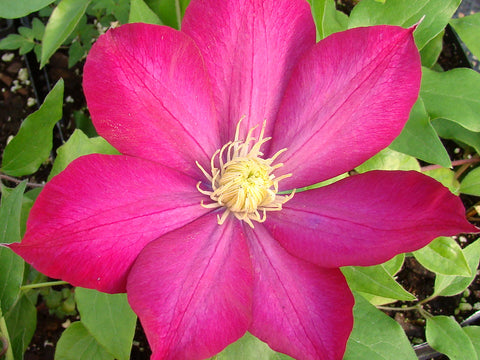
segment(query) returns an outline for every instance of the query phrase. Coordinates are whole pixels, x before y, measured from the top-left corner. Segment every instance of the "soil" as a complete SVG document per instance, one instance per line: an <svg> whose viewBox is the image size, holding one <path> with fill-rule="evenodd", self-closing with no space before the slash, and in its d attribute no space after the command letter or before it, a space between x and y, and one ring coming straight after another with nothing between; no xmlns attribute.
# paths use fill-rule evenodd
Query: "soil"
<svg viewBox="0 0 480 360"><path fill-rule="evenodd" d="M65 98L64 115L55 131L55 147L59 147L75 127L74 112L85 108L85 101L82 91L81 63L69 70L66 55L61 52L55 53L45 71L40 70L33 54L23 57L12 51L0 51L0 123L0 152L2 152L9 138L17 133L23 119L36 110L51 87L60 78L65 79ZM64 329L66 319L62 319L50 314L44 300L39 296L37 330L25 355L25 360L51 360L54 356L55 345ZM414 258L408 257L402 270L398 275L398 280L406 289L421 299L425 298L433 292L434 276L417 263ZM427 303L425 310L435 315L455 315L459 323L476 311L474 310L456 312L460 303L466 301L473 306L480 301L480 280L477 276L470 288L470 294L462 299L462 295L451 297L442 297ZM424 319L415 311L408 312L386 312L401 324L413 344L425 342ZM461 47L453 42L455 35L448 30L445 36L445 48L439 61L445 69L461 66L469 66ZM151 352L141 326L137 323L137 329L130 359L143 360L149 359ZM28 180L39 183L47 179L50 163ZM451 142L445 142L452 158L462 156L453 152L457 145ZM467 209L478 201L466 195L463 199ZM29 66L32 77L26 80L19 79L19 74L26 71ZM356 0L344 0L338 4L353 4ZM0 19L0 30L7 25L4 20ZM464 246L475 239L471 237L461 245ZM435 359L442 360L447 358L438 355ZM76 317L70 317L69 321L76 321ZM32 84L32 78L35 83L35 92ZM7 186L15 184L6 182Z"/></svg>

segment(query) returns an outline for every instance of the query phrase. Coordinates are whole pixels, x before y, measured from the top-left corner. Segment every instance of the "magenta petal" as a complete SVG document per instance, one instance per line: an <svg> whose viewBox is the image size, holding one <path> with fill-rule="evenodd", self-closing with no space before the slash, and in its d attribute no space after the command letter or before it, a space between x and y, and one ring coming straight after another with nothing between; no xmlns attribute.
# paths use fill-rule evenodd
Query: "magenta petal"
<svg viewBox="0 0 480 360"><path fill-rule="evenodd" d="M251 321L252 285L252 271L248 248L239 221L228 221L221 226L217 224L216 214L209 214L186 226L170 233L151 243L141 252L132 269L128 279L127 291L130 304L139 317L153 351L152 360L167 359L176 360L187 359L192 360L209 358L244 335Z"/></svg>
<svg viewBox="0 0 480 360"><path fill-rule="evenodd" d="M52 179L40 194L30 213L25 236L21 243L9 245L12 249L38 270L48 276L65 280L75 285L111 293L125 291L127 273L138 254L146 244L167 232L178 228L209 211L200 206L202 195L195 189L196 181L183 174L152 162L127 156L89 155L76 160L69 165L66 170Z"/></svg>
<svg viewBox="0 0 480 360"><path fill-rule="evenodd" d="M84 70L84 89L89 110L98 133L108 141L122 153L155 161L190 174L200 174L199 169L195 165L195 161L208 166L211 155L220 146L217 127L217 122L208 77L199 51L192 40L183 33L166 27L143 24L129 24L110 30L99 38L90 51Z"/></svg>
<svg viewBox="0 0 480 360"><path fill-rule="evenodd" d="M284 207L281 212L271 212L265 224L275 239L294 255L322 266L335 267L352 265L367 266L384 262L397 254L414 251L426 245L436 237L453 235L464 232L478 232L477 228L466 221L464 208L460 199L452 194L440 183L420 173L412 171L373 171L350 177L325 187L296 194Z"/></svg>
<svg viewBox="0 0 480 360"><path fill-rule="evenodd" d="M294 66L302 55L315 43L315 29L309 4L304 0L192 0L186 11L181 30L190 35L199 47L205 60L206 66L211 76L215 100L222 121L220 129L223 143L233 139L236 124L243 116L242 131L246 131L253 126L267 120L267 135L271 134L280 102Z"/></svg>
<svg viewBox="0 0 480 360"><path fill-rule="evenodd" d="M321 268L293 256L286 252L270 235L261 224L256 224L254 230L248 229L246 231L250 246L254 271L253 322L249 329L251 333L267 343L274 350L288 354L298 360L318 359L341 360L353 325L352 311L354 300L344 278L339 269Z"/></svg>
<svg viewBox="0 0 480 360"><path fill-rule="evenodd" d="M321 41L300 61L293 74L280 109L271 146L272 153L284 148L289 149L278 159L286 165L278 173L293 173L292 177L284 180L281 184L284 189L306 186L328 179L354 168L390 144L401 131L408 118L411 108L416 100L420 86L421 70L420 58L412 36L412 30L393 26L376 26L365 28L358 28L334 34Z"/></svg>

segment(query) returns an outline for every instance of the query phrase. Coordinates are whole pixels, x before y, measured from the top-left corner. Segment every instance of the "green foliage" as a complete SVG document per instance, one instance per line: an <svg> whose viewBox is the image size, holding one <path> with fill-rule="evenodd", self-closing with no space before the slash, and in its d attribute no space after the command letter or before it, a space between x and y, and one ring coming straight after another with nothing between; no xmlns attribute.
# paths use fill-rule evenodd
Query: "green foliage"
<svg viewBox="0 0 480 360"><path fill-rule="evenodd" d="M426 327L426 337L430 346L436 350L447 355L452 360L477 360L477 354L470 339L455 320L446 316L437 316L427 318Z"/></svg>
<svg viewBox="0 0 480 360"><path fill-rule="evenodd" d="M47 96L41 107L35 112L28 116L22 124L18 133L9 143L6 147L3 156L1 171L13 176L22 176L34 173L49 156L52 148L52 142L53 138L52 131L55 124L62 117L63 91L64 85L63 80L59 80L55 86Z"/></svg>
<svg viewBox="0 0 480 360"><path fill-rule="evenodd" d="M142 0L131 0L130 12L128 22L131 23L140 22L153 24L162 25L163 23L155 12Z"/></svg>
<svg viewBox="0 0 480 360"><path fill-rule="evenodd" d="M411 170L420 171L420 166L417 160L411 156L386 148L359 166L355 169L357 172L362 173L373 170Z"/></svg>
<svg viewBox="0 0 480 360"><path fill-rule="evenodd" d="M186 9L190 1L191 0L145 0L145 2L155 13L159 17L163 24L178 29L180 28L180 24Z"/></svg>
<svg viewBox="0 0 480 360"><path fill-rule="evenodd" d="M317 31L317 40L320 40L328 36L333 33L345 30L347 29L348 17L347 15L337 10L336 9L334 0L310 0L312 10L312 14L316 25Z"/></svg>
<svg viewBox="0 0 480 360"><path fill-rule="evenodd" d="M467 46L472 53L478 58L480 58L480 37L477 35L480 34L480 13L476 13L462 18L451 19L450 23L453 27L462 40Z"/></svg>
<svg viewBox="0 0 480 360"><path fill-rule="evenodd" d="M20 55L24 55L32 50L37 54L41 52L41 46L40 42L44 36L45 26L37 17L32 20L32 27L30 28L22 26L18 28L18 34L11 34L6 37L0 41L0 50L18 50Z"/></svg>
<svg viewBox="0 0 480 360"><path fill-rule="evenodd" d="M8 244L20 241L20 220L23 194L26 187L26 182L22 182L14 189L10 192L7 188L1 185L1 194L2 192L0 211L0 243Z"/></svg>
<svg viewBox="0 0 480 360"><path fill-rule="evenodd" d="M470 146L476 151L474 152L480 153L480 133L473 131L467 129L455 122L443 119L437 119L432 122L432 124L439 135L443 138L447 139L451 139L458 143L464 148Z"/></svg>
<svg viewBox="0 0 480 360"><path fill-rule="evenodd" d="M480 167L478 167L468 173L462 181L461 184L460 190L462 193L480 196Z"/></svg>
<svg viewBox="0 0 480 360"><path fill-rule="evenodd" d="M8 0L0 0L0 18L19 18L25 16L41 9L55 1L56 0L14 0L16 1Z"/></svg>
<svg viewBox="0 0 480 360"><path fill-rule="evenodd" d="M433 178L444 185L446 187L454 194L458 195L460 191L460 182L456 179L455 172L450 169L444 168L431 169L433 170L424 171L424 174Z"/></svg>

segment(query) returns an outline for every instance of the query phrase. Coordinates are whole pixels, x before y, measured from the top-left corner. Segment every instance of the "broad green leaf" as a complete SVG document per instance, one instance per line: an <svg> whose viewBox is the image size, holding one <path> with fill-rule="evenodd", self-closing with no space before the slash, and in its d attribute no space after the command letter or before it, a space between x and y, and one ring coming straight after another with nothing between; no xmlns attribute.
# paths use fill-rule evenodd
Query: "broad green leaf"
<svg viewBox="0 0 480 360"><path fill-rule="evenodd" d="M424 17L422 21L418 26L414 34L416 44L420 50L443 30L462 0L389 0L382 3L375 0L362 0L359 4L355 6L351 14L349 22L349 28L382 24L397 25L407 28L419 22Z"/></svg>
<svg viewBox="0 0 480 360"><path fill-rule="evenodd" d="M467 46L472 53L478 58L480 58L480 13L476 13L462 18L451 19L450 23L453 27L462 40Z"/></svg>
<svg viewBox="0 0 480 360"><path fill-rule="evenodd" d="M413 254L418 262L427 269L438 274L448 275L471 276L472 274L466 259L463 253L462 249L456 241L450 237L438 237L429 244L421 249L414 252Z"/></svg>
<svg viewBox="0 0 480 360"><path fill-rule="evenodd" d="M460 182L456 179L454 171L450 169L444 168L438 168L436 169L428 170L423 172L424 174L433 178L441 183L450 190L453 194L458 195L460 188Z"/></svg>
<svg viewBox="0 0 480 360"><path fill-rule="evenodd" d="M130 357L131 347L136 325L136 316L131 309L127 301L126 294L108 294L99 292L95 290L80 288L76 288L75 296L82 323L96 341L101 345L118 360L128 360Z"/></svg>
<svg viewBox="0 0 480 360"><path fill-rule="evenodd" d="M347 29L348 17L347 15L341 12L336 10L336 8L334 0L310 0L312 12L313 17L316 25L317 33L317 40L320 40L328 36L333 33L345 30Z"/></svg>
<svg viewBox="0 0 480 360"><path fill-rule="evenodd" d="M426 339L430 346L436 350L448 356L450 360L477 360L477 354L469 337L464 332L458 323L452 318L445 316L436 316L427 318L426 323Z"/></svg>
<svg viewBox="0 0 480 360"><path fill-rule="evenodd" d="M62 334L56 346L55 355L55 360L114 360L115 358L101 345L97 341L89 332L82 322L78 321L71 324ZM114 336L113 332L111 335Z"/></svg>
<svg viewBox="0 0 480 360"><path fill-rule="evenodd" d="M464 249L463 252L472 274L470 277L456 276L445 275L437 274L435 280L434 295L441 296L453 296L462 293L472 282L475 278L480 256L480 241L478 239Z"/></svg>
<svg viewBox="0 0 480 360"><path fill-rule="evenodd" d="M49 180L56 175L65 169L69 163L81 156L95 153L104 154L118 154L118 151L111 146L107 141L100 137L88 138L82 131L77 129L74 132L65 144L58 148L57 152L57 156L49 176Z"/></svg>
<svg viewBox="0 0 480 360"><path fill-rule="evenodd" d="M69 36L75 28L84 14L91 0L61 0L50 17L46 26L42 44L41 61L41 67L45 66L48 60Z"/></svg>
<svg viewBox="0 0 480 360"><path fill-rule="evenodd" d="M145 2L155 13L165 25L179 29L181 20L190 1L191 0L145 0Z"/></svg>
<svg viewBox="0 0 480 360"><path fill-rule="evenodd" d="M0 301L1 311L4 315L11 308L17 299L20 293L20 287L23 281L25 263L24 263L23 259L8 248L0 246Z"/></svg>
<svg viewBox="0 0 480 360"><path fill-rule="evenodd" d="M37 11L50 4L56 0L0 0L0 18L8 18L10 19L23 17L29 14Z"/></svg>
<svg viewBox="0 0 480 360"><path fill-rule="evenodd" d="M437 72L423 67L423 74L420 95L424 102L427 111L432 119L441 118L447 119L453 121L466 128L473 131L480 131L480 123L478 115L480 112L480 74L471 69L463 68L459 68L444 72Z"/></svg>
<svg viewBox="0 0 480 360"><path fill-rule="evenodd" d="M461 182L460 191L462 193L478 196L480 196L480 167L477 167L469 172Z"/></svg>
<svg viewBox="0 0 480 360"><path fill-rule="evenodd" d="M23 196L26 186L26 182L22 182L13 190L7 192L5 187L1 184L1 191L2 195L0 209L0 243L4 243L9 244L15 242L19 242L21 238L20 225L20 219Z"/></svg>
<svg viewBox="0 0 480 360"><path fill-rule="evenodd" d="M359 166L355 169L357 172L362 173L373 170L413 170L420 171L420 166L418 162L414 157L386 148L378 153L374 156Z"/></svg>
<svg viewBox="0 0 480 360"><path fill-rule="evenodd" d="M471 131L463 127L455 122L444 119L437 119L432 122L432 124L440 137L447 139L452 139L458 143L465 144L474 148L477 153L480 153L480 132Z"/></svg>
<svg viewBox="0 0 480 360"><path fill-rule="evenodd" d="M15 303L13 308L5 315L5 318L13 350L14 358L19 360L24 358L23 355L31 340L35 332L37 324L37 313L36 308L25 294Z"/></svg>
<svg viewBox="0 0 480 360"><path fill-rule="evenodd" d="M376 308L358 294L354 293L355 297L355 305L353 310L354 318L354 327L347 344L344 360L416 360L417 358L401 326L394 320Z"/></svg>
<svg viewBox="0 0 480 360"><path fill-rule="evenodd" d="M394 257L388 261L382 264L385 269L389 274L393 276L400 271L403 265L405 258L405 254L399 254Z"/></svg>
<svg viewBox="0 0 480 360"><path fill-rule="evenodd" d="M392 275L386 271L383 265L374 265L376 266L364 267L356 267L350 266L341 268L351 290L358 291L378 296L405 301L411 301L416 299L415 296L403 289L401 285L396 282Z"/></svg>
<svg viewBox="0 0 480 360"><path fill-rule="evenodd" d="M159 17L153 11L143 0L131 0L130 4L129 23L141 22L146 23L161 25L163 24Z"/></svg>
<svg viewBox="0 0 480 360"><path fill-rule="evenodd" d="M4 151L1 171L13 176L21 176L30 174L35 172L45 160L49 157L52 146L53 135L52 133L55 123L62 117L63 95L64 84L61 78L47 96L43 104L38 110L27 117L23 122L17 135L9 142Z"/></svg>
<svg viewBox="0 0 480 360"><path fill-rule="evenodd" d="M419 98L412 108L409 119L401 133L393 142L389 148L394 150L417 158L430 163L437 164L446 167L451 167L451 162L449 156L433 127L422 100Z"/></svg>
<svg viewBox="0 0 480 360"><path fill-rule="evenodd" d="M212 358L212 360L253 360L251 359L260 360L286 360L293 359L286 355L274 351L266 344L247 332L241 339L230 345L221 352Z"/></svg>
<svg viewBox="0 0 480 360"><path fill-rule="evenodd" d="M477 358L479 358L480 360L480 326L468 326L463 328L464 333L469 337L472 343L477 354Z"/></svg>
<svg viewBox="0 0 480 360"><path fill-rule="evenodd" d="M426 44L420 52L422 65L428 68L432 68L436 63L441 52L443 48L443 37L445 31L441 31L440 33Z"/></svg>
<svg viewBox="0 0 480 360"><path fill-rule="evenodd" d="M14 50L31 46L33 47L34 45L32 42L22 36L18 34L11 34L4 38L0 41L0 50Z"/></svg>

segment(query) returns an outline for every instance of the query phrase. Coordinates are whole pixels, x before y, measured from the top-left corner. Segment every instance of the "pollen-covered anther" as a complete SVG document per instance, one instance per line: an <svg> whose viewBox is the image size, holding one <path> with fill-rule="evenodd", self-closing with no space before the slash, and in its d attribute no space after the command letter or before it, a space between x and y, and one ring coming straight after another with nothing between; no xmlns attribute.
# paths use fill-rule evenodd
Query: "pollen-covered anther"
<svg viewBox="0 0 480 360"><path fill-rule="evenodd" d="M252 221L262 222L266 221L267 211L278 211L282 209L282 205L294 196L295 190L289 195L277 195L279 181L292 175L288 174L277 177L272 173L284 164L273 165L274 160L287 149L280 150L270 158L262 159L263 153L259 150L263 144L272 138L263 138L266 122L264 121L258 140L252 135L256 127L250 129L244 141L239 140L240 120L237 126L234 140L229 142L214 153L211 159L211 170L209 174L198 162L197 164L211 184L212 190L204 190L200 188L201 181L197 185L197 190L208 196L214 202L206 204L202 201L201 206L208 208L225 208L223 214L218 217L218 223L222 225L230 214L254 227Z"/></svg>

